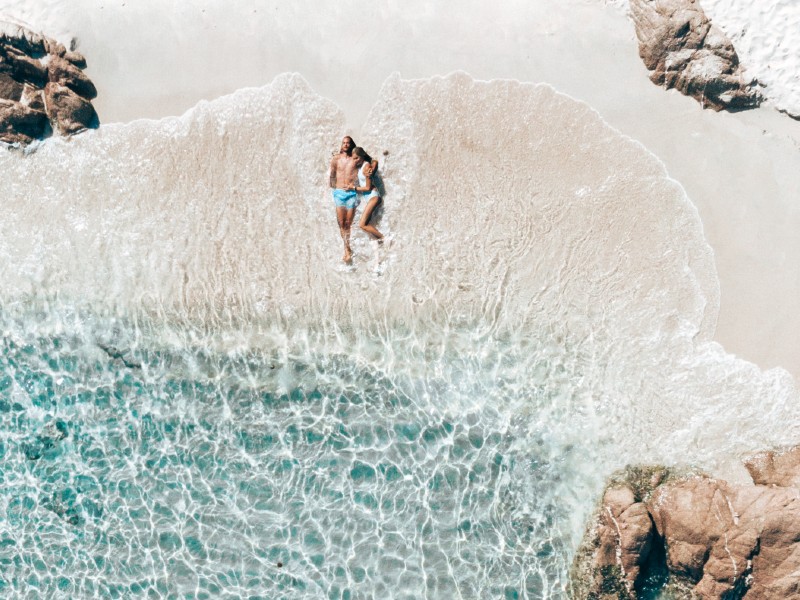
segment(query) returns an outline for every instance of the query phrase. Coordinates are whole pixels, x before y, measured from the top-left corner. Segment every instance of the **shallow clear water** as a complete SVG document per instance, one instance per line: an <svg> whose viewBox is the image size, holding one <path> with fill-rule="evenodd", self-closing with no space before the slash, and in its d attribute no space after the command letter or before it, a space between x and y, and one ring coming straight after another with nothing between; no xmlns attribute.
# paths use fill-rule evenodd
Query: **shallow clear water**
<svg viewBox="0 0 800 600"><path fill-rule="evenodd" d="M378 250L356 231L354 266L344 269L324 173L343 127L343 115L296 74L201 105L182 117L108 126L69 140L51 139L32 154L1 153L0 195L9 199L0 227L0 595L15 598L63 597L460 598L561 598L572 555L607 474L629 463L690 464L724 476L747 452L795 442L800 432L800 404L793 380L783 371L762 372L711 342L720 295L713 260L694 207L654 155L606 125L591 109L548 88L509 81L479 82L463 73L427 80L388 79L358 140L381 156L388 197L380 227L392 242Z"/></svg>
<svg viewBox="0 0 800 600"><path fill-rule="evenodd" d="M394 357L392 373L370 368L357 348L347 356L326 333L256 350L210 351L157 343L129 325L80 316L80 325L39 328L6 321L0 366L0 584L4 597L369 598L561 598L574 537L579 490L597 484L573 465L586 462L585 451L572 443L580 428L547 426L554 410L571 410L558 396L568 390L529 379L518 366L536 366L499 341L466 329L404 344L398 334L391 347L407 351L407 358ZM523 404L543 420L521 419L515 408ZM541 375L551 366L537 359Z"/></svg>

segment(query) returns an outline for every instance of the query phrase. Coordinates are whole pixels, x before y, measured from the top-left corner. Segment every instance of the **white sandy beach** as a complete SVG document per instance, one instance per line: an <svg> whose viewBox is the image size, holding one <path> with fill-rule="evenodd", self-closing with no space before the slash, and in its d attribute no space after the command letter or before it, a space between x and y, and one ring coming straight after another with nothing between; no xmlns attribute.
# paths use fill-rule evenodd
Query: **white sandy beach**
<svg viewBox="0 0 800 600"><path fill-rule="evenodd" d="M513 1L498 5L475 2L391 2L386 6L348 1L301 6L270 1L235 7L219 0L173 3L80 0L68 5L52 0L25 1L0 1L0 12L23 19L34 28L64 40L74 35L89 64L87 72L100 90L95 105L103 123L180 114L200 100L213 98L243 87L264 85L282 72L299 71L317 92L334 100L344 109L355 138L388 75L396 71L406 78L422 78L462 69L479 79L507 78L552 84L557 90L589 103L612 126L643 144L662 160L671 176L681 184L698 210L715 257L721 288L721 304L716 339L729 351L766 368L783 367L800 378L800 272L796 267L800 254L800 123L778 112L773 104L751 112L732 114L704 111L696 101L652 85L638 56L633 26L620 9L597 0ZM736 3L716 2L715 11L728 10L731 23L744 15ZM784 63L780 77L792 79L791 68ZM793 24L798 8L786 20ZM750 45L748 56L759 55Z"/></svg>
<svg viewBox="0 0 800 600"><path fill-rule="evenodd" d="M800 21L787 0L765 0L754 19L744 0L707 0L746 41L754 78L775 69L763 108L734 114L706 111L694 100L650 83L623 0L476 0L280 3L275 0L0 0L0 20L17 19L85 54L101 127L0 152L0 193L6 208L0 227L0 474L0 554L15 557L0 574L2 597L198 597L563 598L574 558L607 478L627 465L659 465L751 485L741 459L763 449L793 447L800 439L800 273L800 121L789 117L798 68L772 39ZM381 161L385 200L374 222L389 240L382 245L354 225L350 262L345 209L332 210L328 166L346 132ZM7 123L20 114L61 125L60 87L47 84L44 117L16 105L35 101L43 79L80 87L60 71L66 62L8 37L0 49ZM712 501L735 531L770 537L736 520L737 506L721 486ZM642 497L660 469L633 474ZM755 507L749 489L730 497ZM736 570L745 586L758 569ZM353 171L335 181L349 188Z"/></svg>

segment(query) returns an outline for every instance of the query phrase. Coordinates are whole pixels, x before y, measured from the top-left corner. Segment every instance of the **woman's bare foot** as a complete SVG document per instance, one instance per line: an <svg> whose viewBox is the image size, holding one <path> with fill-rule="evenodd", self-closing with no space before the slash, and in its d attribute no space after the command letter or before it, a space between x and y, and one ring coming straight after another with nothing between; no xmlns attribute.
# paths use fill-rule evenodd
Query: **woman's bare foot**
<svg viewBox="0 0 800 600"><path fill-rule="evenodd" d="M351 264L352 262L352 253L350 249L346 250L342 260L346 264Z"/></svg>

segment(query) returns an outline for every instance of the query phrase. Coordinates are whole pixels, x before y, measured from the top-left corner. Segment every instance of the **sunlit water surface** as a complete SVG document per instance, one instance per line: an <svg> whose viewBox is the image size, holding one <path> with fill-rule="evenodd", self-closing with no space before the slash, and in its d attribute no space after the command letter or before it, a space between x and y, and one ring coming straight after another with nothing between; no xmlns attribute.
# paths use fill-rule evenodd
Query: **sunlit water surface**
<svg viewBox="0 0 800 600"><path fill-rule="evenodd" d="M264 331L261 349L217 351L164 341L121 321L75 314L33 325L6 317L0 366L0 587L6 597L310 598L528 598L561 597L579 516L571 514L598 484L585 468L586 455L575 442L589 434L565 361L532 341L498 340L474 330L432 332L426 340L411 332L395 332L392 338L351 340L349 353L328 333L301 332L290 337Z"/></svg>
<svg viewBox="0 0 800 600"><path fill-rule="evenodd" d="M355 265L344 268L325 172L344 130L344 114L296 73L198 106L180 117L109 125L70 139L52 138L29 153L0 152L0 197L6 199L0 229L0 597L21 598L562 598L573 554L607 475L629 463L691 464L718 474L736 474L743 453L789 443L800 437L800 404L793 380L784 370L762 371L711 342L719 304L719 283L696 209L656 157L603 122L594 110L545 86L508 81L481 82L461 73L424 80L388 79L357 140L380 158L387 198L378 224L390 241L380 250L361 231L354 234Z"/></svg>

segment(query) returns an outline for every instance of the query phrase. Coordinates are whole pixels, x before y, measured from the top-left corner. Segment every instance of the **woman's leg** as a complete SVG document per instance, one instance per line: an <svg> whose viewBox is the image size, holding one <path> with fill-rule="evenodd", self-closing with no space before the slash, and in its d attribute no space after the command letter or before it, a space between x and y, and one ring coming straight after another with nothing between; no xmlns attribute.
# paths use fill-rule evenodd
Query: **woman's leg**
<svg viewBox="0 0 800 600"><path fill-rule="evenodd" d="M359 225L361 229L374 236L378 240L383 240L383 234L374 226L369 224L374 210L381 202L382 198L378 196L370 198L370 199L364 209Z"/></svg>

